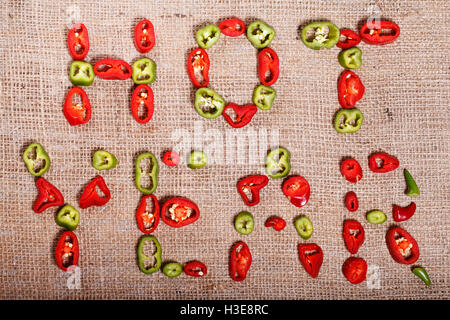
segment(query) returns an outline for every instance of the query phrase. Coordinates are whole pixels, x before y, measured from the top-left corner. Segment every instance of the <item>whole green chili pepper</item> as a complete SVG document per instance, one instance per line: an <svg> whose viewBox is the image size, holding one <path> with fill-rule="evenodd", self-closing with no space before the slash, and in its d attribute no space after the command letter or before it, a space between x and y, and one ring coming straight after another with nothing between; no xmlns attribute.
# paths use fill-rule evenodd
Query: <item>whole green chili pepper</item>
<svg viewBox="0 0 450 320"><path fill-rule="evenodd" d="M222 113L225 106L225 102L224 98L219 95L218 93L211 89L207 88L199 88L195 94L195 100L194 104L195 108L199 115L205 118L209 119L213 119L219 117Z"/></svg>
<svg viewBox="0 0 450 320"><path fill-rule="evenodd" d="M420 195L420 191L415 181L412 176L407 169L404 169L404 174L406 181L407 185L407 189L405 193L408 196L418 196Z"/></svg>
<svg viewBox="0 0 450 320"><path fill-rule="evenodd" d="M39 177L45 173L49 169L50 165L50 159L43 146L38 143L31 143L26 149L23 154L23 159L29 172L34 176Z"/></svg>
<svg viewBox="0 0 450 320"><path fill-rule="evenodd" d="M416 267L412 269L413 274L414 274L420 278L427 286L429 286L431 285L431 281L427 272L424 268L420 267Z"/></svg>
<svg viewBox="0 0 450 320"><path fill-rule="evenodd" d="M210 24L198 30L196 34L196 40L199 46L204 49L207 49L214 45L219 40L221 33L220 28L214 24Z"/></svg>
<svg viewBox="0 0 450 320"><path fill-rule="evenodd" d="M387 217L385 213L381 211L377 210L372 210L374 211L370 211L367 215L367 219L369 223L374 224L380 224L384 223L387 219Z"/></svg>
<svg viewBox="0 0 450 320"><path fill-rule="evenodd" d="M254 227L254 220L252 214L248 212L245 211L241 211L236 217L234 223L236 231L241 234L246 235L250 234L253 231Z"/></svg>
<svg viewBox="0 0 450 320"><path fill-rule="evenodd" d="M336 114L334 122L334 127L337 132L342 133L354 133L360 129L363 121L363 113L358 109L355 108L351 109L342 109Z"/></svg>
<svg viewBox="0 0 450 320"><path fill-rule="evenodd" d="M341 51L338 55L338 60L342 67L350 69L358 69L361 67L362 61L362 52L359 48L355 47L354 47Z"/></svg>
<svg viewBox="0 0 450 320"><path fill-rule="evenodd" d="M93 167L98 170L105 170L115 168L118 162L116 157L112 154L106 151L102 150L99 150L94 153L93 157L92 162Z"/></svg>
<svg viewBox="0 0 450 320"><path fill-rule="evenodd" d="M189 157L188 166L191 169L198 169L204 167L207 163L208 159L206 154L204 152L200 151L192 151Z"/></svg>
<svg viewBox="0 0 450 320"><path fill-rule="evenodd" d="M335 46L339 42L340 38L340 31L338 27L332 23L324 21L318 22L313 22L304 27L302 30L301 38L303 43L308 47L315 50L319 50L323 48L329 49Z"/></svg>
<svg viewBox="0 0 450 320"><path fill-rule="evenodd" d="M290 152L286 149L280 147L269 152L266 162L266 170L268 174L271 178L282 178L288 175L290 171L291 167L290 160Z"/></svg>
<svg viewBox="0 0 450 320"><path fill-rule="evenodd" d="M272 88L268 86L263 85L259 85L254 89L253 96L253 103L262 110L268 110L272 108L273 102L276 97L276 91Z"/></svg>
<svg viewBox="0 0 450 320"><path fill-rule="evenodd" d="M75 85L80 86L88 86L92 84L94 80L94 75L95 77L94 71L92 65L86 62L82 61L73 61L70 67L69 76L70 81Z"/></svg>
<svg viewBox="0 0 450 320"><path fill-rule="evenodd" d="M168 262L170 263L166 263L163 267L163 274L170 278L178 277L182 272L183 270L183 268L181 264L176 262Z"/></svg>
<svg viewBox="0 0 450 320"><path fill-rule="evenodd" d="M304 216L300 217L295 220L295 227L297 231L301 238L305 239L303 240L307 240L312 236L313 230L313 226L311 221L308 217Z"/></svg>
<svg viewBox="0 0 450 320"><path fill-rule="evenodd" d="M146 274L150 274L155 272L160 269L162 262L162 252L160 244L156 237L152 235L145 235L140 239L137 250L138 262L139 269ZM146 246L149 241L154 247L150 252Z"/></svg>
<svg viewBox="0 0 450 320"><path fill-rule="evenodd" d="M132 66L132 78L135 84L149 84L155 81L156 77L156 63L152 60L148 58L143 58L136 61Z"/></svg>
<svg viewBox="0 0 450 320"><path fill-rule="evenodd" d="M159 166L156 157L151 153L147 152L139 155L136 161L135 168L135 182L138 189L144 194L151 194L156 190L158 183ZM149 186L143 186L142 181L144 178L146 179L150 178L151 182ZM150 160L149 166L144 169L141 162L146 160Z"/></svg>
<svg viewBox="0 0 450 320"><path fill-rule="evenodd" d="M271 43L274 38L276 34L275 30L272 27L261 21L256 21L252 23L247 27L247 37L252 44L255 48L260 49L267 47Z"/></svg>
<svg viewBox="0 0 450 320"><path fill-rule="evenodd" d="M71 231L74 231L77 227L79 223L80 218L80 214L75 208L68 204L59 210L59 211L56 217L56 224L67 229Z"/></svg>

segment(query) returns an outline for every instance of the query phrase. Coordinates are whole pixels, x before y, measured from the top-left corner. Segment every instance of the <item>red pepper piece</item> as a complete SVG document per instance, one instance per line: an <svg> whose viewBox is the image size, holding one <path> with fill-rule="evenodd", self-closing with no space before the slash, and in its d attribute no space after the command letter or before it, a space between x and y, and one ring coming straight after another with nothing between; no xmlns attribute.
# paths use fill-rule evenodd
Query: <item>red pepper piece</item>
<svg viewBox="0 0 450 320"><path fill-rule="evenodd" d="M187 275L195 277L202 277L206 275L207 273L207 268L205 264L199 261L194 261L187 263L184 267L184 271Z"/></svg>
<svg viewBox="0 0 450 320"><path fill-rule="evenodd" d="M369 166L371 171L378 173L384 173L389 172L398 168L399 166L399 160L395 157L383 152L379 153L376 153L372 155L369 159Z"/></svg>
<svg viewBox="0 0 450 320"><path fill-rule="evenodd" d="M360 32L361 39L367 44L376 45L383 45L388 44L393 42L397 39L400 34L400 27L396 23L389 21L369 21L361 27ZM390 33L383 32L383 30L390 30Z"/></svg>
<svg viewBox="0 0 450 320"><path fill-rule="evenodd" d="M415 263L419 257L420 254L418 245L415 239L405 230L399 227L392 227L386 234L386 243L389 251L393 259L397 262L401 264L407 264L407 265Z"/></svg>
<svg viewBox="0 0 450 320"><path fill-rule="evenodd" d="M361 180L363 176L362 169L360 165L357 160L351 158L343 161L342 161L340 170L342 175L343 175L346 180L352 183L356 183Z"/></svg>
<svg viewBox="0 0 450 320"><path fill-rule="evenodd" d="M243 127L249 123L257 112L257 108L255 105L251 104L241 106L233 103L231 103L226 105L222 113L223 116L228 123L234 128L239 128ZM228 113L227 115L227 110L231 108L235 112L234 120Z"/></svg>
<svg viewBox="0 0 450 320"><path fill-rule="evenodd" d="M79 258L79 245L78 240L75 234L70 231L65 231L61 236L58 241L55 252L55 256L57 265L61 270L66 271L72 266L77 266Z"/></svg>
<svg viewBox="0 0 450 320"><path fill-rule="evenodd" d="M97 176L86 186L80 198L79 202L80 208L85 209L92 206L102 206L106 204L111 198L110 190L108 188L102 176ZM98 194L97 187L103 193L103 197Z"/></svg>
<svg viewBox="0 0 450 320"><path fill-rule="evenodd" d="M96 63L94 67L94 71L95 75L103 79L110 80L126 80L132 76L132 69L130 65L126 62L120 59L102 59Z"/></svg>
<svg viewBox="0 0 450 320"><path fill-rule="evenodd" d="M205 87L209 84L209 76L210 62L208 54L205 50L200 48L196 48L191 51L188 57L187 67L189 78L196 88Z"/></svg>
<svg viewBox="0 0 450 320"><path fill-rule="evenodd" d="M153 90L148 85L144 84L139 84L133 91L131 103L131 111L134 118L137 122L142 124L146 123L150 121L153 115L154 111L154 99ZM142 112L142 108L144 108L144 112Z"/></svg>
<svg viewBox="0 0 450 320"><path fill-rule="evenodd" d="M276 217L270 217L265 223L265 227L273 227L276 231L280 231L284 229L286 226L286 222L284 219L274 216Z"/></svg>
<svg viewBox="0 0 450 320"><path fill-rule="evenodd" d="M229 19L221 22L218 26L222 33L223 34L230 37L236 37L241 35L245 32L246 28L246 27L245 23L241 20L237 18L232 18L234 19Z"/></svg>
<svg viewBox="0 0 450 320"><path fill-rule="evenodd" d="M138 227L140 231L146 234L152 233L157 227L159 223L160 217L160 208L158 200L155 195L146 195L141 198L139 205L136 211L136 216ZM149 200L154 204L151 211L147 209L147 201Z"/></svg>
<svg viewBox="0 0 450 320"><path fill-rule="evenodd" d="M415 212L416 208L416 205L413 201L409 206L405 207L401 207L397 205L393 205L393 217L394 221L398 222L402 222L407 220L411 218Z"/></svg>
<svg viewBox="0 0 450 320"><path fill-rule="evenodd" d="M266 48L259 52L258 57L258 70L259 78L262 84L269 86L273 85L277 81L279 74L279 60L278 56L275 51L270 48Z"/></svg>
<svg viewBox="0 0 450 320"><path fill-rule="evenodd" d="M361 39L361 38L357 33L352 30L348 29L341 29L340 32L341 38L339 42L335 45L341 49L347 49L356 46L360 43Z"/></svg>
<svg viewBox="0 0 450 320"><path fill-rule="evenodd" d="M180 161L180 157L178 153L174 151L169 151L164 153L162 161L165 164L168 166L176 166L178 165Z"/></svg>
<svg viewBox="0 0 450 320"><path fill-rule="evenodd" d="M252 175L254 176L249 176L242 179L238 182L237 187L239 193L242 197L244 201L247 206L253 206L258 204L260 200L260 190L267 185L269 180L267 176L263 175Z"/></svg>
<svg viewBox="0 0 450 320"><path fill-rule="evenodd" d="M359 206L359 204L357 196L355 192L351 191L347 193L345 197L345 203L346 207L350 212L354 212L358 210Z"/></svg>
<svg viewBox="0 0 450 320"><path fill-rule="evenodd" d="M60 191L54 186L42 177L41 177L36 180L36 186L39 192L38 196L33 205L33 211L37 213L41 213L50 207L57 206L62 206L64 203L64 198Z"/></svg>
<svg viewBox="0 0 450 320"><path fill-rule="evenodd" d="M344 223L344 229L343 233L344 241L348 250L352 254L356 254L359 249L364 242L365 236L365 232L363 227L358 221L354 220L346 220Z"/></svg>
<svg viewBox="0 0 450 320"><path fill-rule="evenodd" d="M73 87L68 93L66 97L63 109L63 112L67 120L71 126L79 125L86 123L90 120L91 116L91 106L87 95L83 89L79 87ZM75 95L79 95L80 99L81 99L81 103L74 104L73 99Z"/></svg>
<svg viewBox="0 0 450 320"><path fill-rule="evenodd" d="M136 48L140 53L146 53L150 51L154 47L155 43L155 36L154 27L152 23L148 20L144 19L137 24L134 31L134 40Z"/></svg>
<svg viewBox="0 0 450 320"><path fill-rule="evenodd" d="M358 75L351 71L347 70L341 74L338 83L338 99L341 106L346 109L353 108L358 101L364 96L365 88L360 79Z"/></svg>
<svg viewBox="0 0 450 320"><path fill-rule="evenodd" d="M349 282L353 284L358 284L366 280L367 268L367 264L365 260L361 258L351 257L349 257L344 263L342 269L342 271L344 275Z"/></svg>
<svg viewBox="0 0 450 320"><path fill-rule="evenodd" d="M293 176L287 180L283 183L282 190L285 195L290 201L294 205L297 207L302 207L308 203L310 196L310 186L306 179L300 176Z"/></svg>
<svg viewBox="0 0 450 320"><path fill-rule="evenodd" d="M323 252L321 248L317 244L311 243L313 244L299 244L298 248L299 258L305 270L310 274L312 278L316 278L318 276L323 260Z"/></svg>
<svg viewBox="0 0 450 320"><path fill-rule="evenodd" d="M242 242L238 242L233 246L230 259L229 267L230 277L235 281L242 281L245 279L252 262L252 256L250 251L246 243Z"/></svg>
<svg viewBox="0 0 450 320"><path fill-rule="evenodd" d="M200 215L200 211L197 205L192 201L188 199L179 197L175 197L166 201L162 207L161 212L161 219L168 225L176 228L185 226L190 224L194 222L198 219Z"/></svg>
<svg viewBox="0 0 450 320"><path fill-rule="evenodd" d="M89 40L88 31L84 24L75 24L69 31L67 41L69 52L74 60L83 60L88 53L89 49Z"/></svg>

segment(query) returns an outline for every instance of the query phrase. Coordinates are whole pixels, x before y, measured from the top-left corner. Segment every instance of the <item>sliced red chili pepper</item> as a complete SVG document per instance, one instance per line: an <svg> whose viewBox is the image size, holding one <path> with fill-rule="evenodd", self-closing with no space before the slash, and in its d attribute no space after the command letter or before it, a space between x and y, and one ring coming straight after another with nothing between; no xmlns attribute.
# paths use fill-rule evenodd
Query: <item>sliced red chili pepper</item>
<svg viewBox="0 0 450 320"><path fill-rule="evenodd" d="M79 245L78 240L75 234L71 231L65 231L60 237L57 244L55 252L55 256L57 265L62 271L67 271L69 267L78 265L79 255Z"/></svg>
<svg viewBox="0 0 450 320"><path fill-rule="evenodd" d="M166 201L162 207L161 212L161 219L168 225L176 228L185 226L190 224L194 222L198 219L200 215L200 211L197 205L192 201L188 199L179 197L175 197Z"/></svg>
<svg viewBox="0 0 450 320"><path fill-rule="evenodd" d="M384 173L389 172L398 168L399 166L399 160L395 157L383 152L380 153L376 153L372 155L369 159L369 166L371 171L378 173Z"/></svg>
<svg viewBox="0 0 450 320"><path fill-rule="evenodd" d="M94 71L95 75L103 79L110 80L126 80L132 76L132 69L130 65L126 62L120 59L102 59L96 63L94 67Z"/></svg>
<svg viewBox="0 0 450 320"><path fill-rule="evenodd" d="M360 43L361 39L361 38L357 33L352 30L348 29L341 29L340 32L340 41L335 45L341 49L347 49L356 46Z"/></svg>
<svg viewBox="0 0 450 320"><path fill-rule="evenodd" d="M242 242L238 242L233 246L230 259L229 267L230 277L235 281L243 281L246 277L251 265L252 261L252 256L249 248L246 243Z"/></svg>
<svg viewBox="0 0 450 320"><path fill-rule="evenodd" d="M205 87L209 84L209 74L210 62L208 54L205 50L200 48L196 48L191 51L188 57L187 67L189 76L191 81L194 85L196 88Z"/></svg>
<svg viewBox="0 0 450 320"><path fill-rule="evenodd" d="M202 277L206 275L207 273L207 268L205 264L199 261L194 261L187 263L184 267L184 271L187 275L195 277Z"/></svg>
<svg viewBox="0 0 450 320"><path fill-rule="evenodd" d="M265 48L259 52L258 57L258 70L259 78L262 84L269 86L273 85L277 81L279 74L279 60L278 56L275 51L270 48Z"/></svg>
<svg viewBox="0 0 450 320"><path fill-rule="evenodd" d="M91 106L87 95L83 89L79 87L73 87L68 93L66 97L63 109L63 112L67 120L71 126L79 125L86 123L90 120L91 116ZM74 98L77 94L80 98L81 101L74 103Z"/></svg>
<svg viewBox="0 0 450 320"><path fill-rule="evenodd" d="M351 191L347 193L345 197L345 205L347 209L351 212L354 212L358 210L359 206L359 204L357 196L355 192Z"/></svg>
<svg viewBox="0 0 450 320"><path fill-rule="evenodd" d="M348 250L352 254L356 254L359 249L364 242L365 236L365 232L363 227L358 221L354 220L346 220L344 223L344 229L343 233L344 241Z"/></svg>
<svg viewBox="0 0 450 320"><path fill-rule="evenodd" d="M236 37L241 35L245 32L246 28L246 27L245 23L241 20L237 18L232 18L234 19L229 19L221 22L218 26L222 33L223 34L230 37Z"/></svg>
<svg viewBox="0 0 450 320"><path fill-rule="evenodd" d="M89 40L88 31L84 24L75 24L69 31L67 41L69 52L74 60L83 60L88 53L89 49Z"/></svg>
<svg viewBox="0 0 450 320"><path fill-rule="evenodd" d="M153 90L148 85L144 84L139 84L133 91L131 103L131 111L134 118L137 122L142 124L146 123L150 121L153 115L154 111L154 99Z"/></svg>
<svg viewBox="0 0 450 320"><path fill-rule="evenodd" d="M239 193L242 197L244 201L247 206L253 206L259 203L260 199L260 190L267 185L269 180L267 176L263 175L252 175L254 176L249 176L242 179L238 182L237 187Z"/></svg>
<svg viewBox="0 0 450 320"><path fill-rule="evenodd" d="M299 258L305 270L310 274L312 278L316 278L318 276L323 260L323 252L321 248L317 244L311 243L313 244L299 244L298 247Z"/></svg>
<svg viewBox="0 0 450 320"><path fill-rule="evenodd" d="M297 207L302 207L307 204L310 197L310 188L309 184L306 179L300 176L293 176L285 181L282 186L282 190L285 196L289 199L291 203Z"/></svg>
<svg viewBox="0 0 450 320"><path fill-rule="evenodd" d="M358 75L351 71L347 70L341 74L339 79L338 86L338 99L341 106L346 109L353 108L358 101L364 96L365 88L360 79Z"/></svg>
<svg viewBox="0 0 450 320"><path fill-rule="evenodd" d="M255 105L251 104L241 106L233 103L228 103L225 107L222 114L226 121L234 128L239 128L243 127L249 123L257 112L257 108ZM231 108L234 112L234 117L230 116L226 111Z"/></svg>
<svg viewBox="0 0 450 320"><path fill-rule="evenodd" d="M97 176L86 186L80 198L79 202L80 208L85 209L92 206L102 206L106 204L111 198L110 190L108 188L102 176ZM102 196L98 194L97 187L103 194Z"/></svg>
<svg viewBox="0 0 450 320"><path fill-rule="evenodd" d="M275 217L270 217L265 223L265 227L273 227L276 231L280 231L284 229L286 226L286 221L280 217L279 217L273 216Z"/></svg>
<svg viewBox="0 0 450 320"><path fill-rule="evenodd" d="M155 43L155 36L154 27L152 23L148 20L144 19L137 24L134 31L134 40L136 48L140 53L146 53L150 51L154 47Z"/></svg>
<svg viewBox="0 0 450 320"><path fill-rule="evenodd" d="M146 234L152 233L157 227L159 223L160 217L160 208L158 200L155 195L146 195L141 198L139 205L136 211L136 216L138 227L140 231ZM148 209L148 200L152 201L152 205L151 209Z"/></svg>
<svg viewBox="0 0 450 320"><path fill-rule="evenodd" d="M397 39L400 34L400 27L396 23L389 21L369 21L361 27L360 32L361 39L367 44L376 45L381 45L388 44L393 42ZM383 30L390 30L390 32L383 32Z"/></svg>
<svg viewBox="0 0 450 320"><path fill-rule="evenodd" d="M168 151L164 153L162 161L165 164L168 166L176 166L178 165L180 161L180 157L178 153L174 151Z"/></svg>
<svg viewBox="0 0 450 320"><path fill-rule="evenodd" d="M409 206L405 207L401 207L397 205L393 205L393 217L394 221L398 222L402 222L407 220L411 218L415 212L416 208L416 205L413 201Z"/></svg>
<svg viewBox="0 0 450 320"><path fill-rule="evenodd" d="M64 203L64 198L60 191L54 186L45 179L43 177L39 177L36 181L36 186L39 192L38 196L33 205L33 211L37 213L41 213L50 207L57 206L62 206Z"/></svg>
<svg viewBox="0 0 450 320"><path fill-rule="evenodd" d="M356 183L361 180L363 176L362 169L360 165L357 160L351 158L343 161L342 161L340 170L342 175L343 175L346 180L352 183Z"/></svg>
<svg viewBox="0 0 450 320"><path fill-rule="evenodd" d="M389 251L393 259L397 262L401 264L412 264L416 262L420 254L418 245L415 239L405 230L399 227L392 227L386 234L386 243Z"/></svg>
<svg viewBox="0 0 450 320"><path fill-rule="evenodd" d="M367 268L367 264L365 260L361 258L351 257L349 257L344 263L342 269L342 271L344 275L349 282L353 284L358 284L366 280Z"/></svg>

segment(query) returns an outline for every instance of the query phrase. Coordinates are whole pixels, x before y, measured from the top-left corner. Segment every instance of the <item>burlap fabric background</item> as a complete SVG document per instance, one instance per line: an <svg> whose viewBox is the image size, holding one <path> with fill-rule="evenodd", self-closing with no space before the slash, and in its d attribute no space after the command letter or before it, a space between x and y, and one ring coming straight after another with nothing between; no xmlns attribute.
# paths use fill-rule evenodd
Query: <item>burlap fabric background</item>
<svg viewBox="0 0 450 320"><path fill-rule="evenodd" d="M362 129L353 135L338 135L332 127L333 116L338 107L336 84L342 69L337 60L338 48L316 52L305 47L299 39L298 28L311 20L327 19L342 27L357 29L369 14L370 1L183 1L101 1L2 1L0 12L4 27L0 38L1 74L1 114L0 291L0 298L67 299L224 299L378 299L449 298L449 156L449 1L376 1L383 17L396 21L401 26L401 35L394 44L379 47L362 44L364 66L357 71L366 87L366 94L358 106L366 116ZM223 119L207 120L200 117L193 108L193 89L185 68L187 54L196 44L194 36L199 27L235 16L248 22L260 19L273 26L277 34L271 46L280 56L280 78L274 87L279 94L271 111L259 111L248 127L255 129L249 140L257 142L259 129L278 130L280 143L292 152L292 173L307 177L312 193L308 205L300 209L291 206L280 190L281 181L271 179L258 207L246 208L234 186L242 176L264 172L264 159L260 158L258 164L212 164L195 172L184 166L171 168L161 165L158 198L179 195L193 199L201 208L201 217L195 224L176 230L162 223L155 232L162 245L164 261L173 260L183 263L197 258L209 266L209 275L201 280L184 276L170 280L160 272L149 276L140 273L136 261L136 246L141 234L135 223L135 211L141 195L134 185L134 159L139 152L150 151L158 155L176 145L171 133L179 127L192 134L194 121L200 121L206 141L231 130ZM155 26L157 41L155 48L146 55L158 62L157 81L151 85L155 94L155 115L148 125L138 125L130 114L131 81L107 81L96 78L93 85L85 89L93 107L93 117L87 125L71 128L62 114L63 101L71 85L67 74L71 59L66 46L68 16L78 11L80 20L88 27L91 44L88 60L93 63L104 57L121 58L131 63L143 56L136 51L132 38L134 25L143 17L149 18ZM80 242L80 289L67 289L68 275L57 268L53 254L56 242L62 231L54 222L55 208L37 215L30 209L37 193L33 178L27 171L21 158L24 149L31 141L40 141L50 155L53 164L44 177L61 189L67 203L77 206L82 187L98 173L90 164L93 150L104 149L113 152L120 162L116 169L101 173L112 191L112 199L105 207L81 210L81 221L76 233ZM256 70L256 51L245 38L223 38L208 51L212 62L211 85L229 101L242 104L251 102L251 94L258 81ZM392 223L392 204L407 205L412 200L403 194L405 187L402 168L408 168L421 189L414 218L402 224L418 241L422 255L417 264L427 268L434 284L428 288L411 273L409 266L399 265L391 259L384 241L385 232ZM348 284L341 272L342 263L349 256L341 235L344 218L357 218L366 228L366 242L357 254L379 269L379 288ZM309 215L316 229L310 241L320 244L326 254L318 279L311 279L301 267L297 253L297 244L304 241L296 234L292 221L300 214ZM236 284L227 276L230 245L239 240L246 240L253 254L253 263L247 279ZM368 154L383 150L399 157L401 168L388 174L374 174L367 167ZM356 185L346 182L339 173L339 163L344 156L353 156L363 165L364 179ZM241 236L233 229L233 217L243 209L251 209L256 221L255 231L249 236ZM263 226L265 220L274 213L288 220L288 226L281 234ZM352 189L359 195L360 210L352 215L343 207L343 196ZM388 213L388 222L378 226L368 224L364 214L371 209L380 209ZM247 131L243 128L238 139L245 139Z"/></svg>

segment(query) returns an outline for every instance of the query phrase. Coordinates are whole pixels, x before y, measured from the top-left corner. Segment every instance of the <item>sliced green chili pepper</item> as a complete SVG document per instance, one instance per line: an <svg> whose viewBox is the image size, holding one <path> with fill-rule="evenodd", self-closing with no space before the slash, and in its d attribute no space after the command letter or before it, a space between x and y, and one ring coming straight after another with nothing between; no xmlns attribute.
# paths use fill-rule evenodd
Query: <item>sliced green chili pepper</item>
<svg viewBox="0 0 450 320"><path fill-rule="evenodd" d="M328 22L314 22L309 24L303 28L301 36L302 42L308 47L315 50L320 50L321 48L325 48L329 49L335 46L339 42L340 38L340 31L338 27L332 23Z"/></svg>
<svg viewBox="0 0 450 320"><path fill-rule="evenodd" d="M178 277L182 272L183 271L183 267L180 263L174 262L169 262L171 263L166 263L163 267L163 274L170 278Z"/></svg>
<svg viewBox="0 0 450 320"><path fill-rule="evenodd" d="M235 219L234 223L236 231L241 234L246 235L250 234L253 231L254 227L254 220L252 214L248 212L244 211L238 214Z"/></svg>
<svg viewBox="0 0 450 320"><path fill-rule="evenodd" d="M198 30L196 36L196 40L199 46L204 49L207 49L214 45L219 40L221 33L220 28L214 24L210 24Z"/></svg>
<svg viewBox="0 0 450 320"><path fill-rule="evenodd" d="M432 285L431 284L431 281L427 272L424 268L420 267L416 267L412 269L412 272L417 276L428 286Z"/></svg>
<svg viewBox="0 0 450 320"><path fill-rule="evenodd" d="M282 178L288 175L290 171L291 167L290 160L290 152L286 149L280 147L269 152L266 162L266 170L268 174L271 178Z"/></svg>
<svg viewBox="0 0 450 320"><path fill-rule="evenodd" d="M258 85L260 86L256 87L253 93L253 103L262 110L268 110L272 108L273 102L276 97L276 91L272 88L268 86L262 85Z"/></svg>
<svg viewBox="0 0 450 320"><path fill-rule="evenodd" d="M313 231L313 227L312 223L308 217L304 216L300 217L295 220L295 226L297 231L301 238L305 239L303 240L308 240L312 235Z"/></svg>
<svg viewBox="0 0 450 320"><path fill-rule="evenodd" d="M92 162L93 167L98 170L105 170L115 168L118 162L116 157L112 154L106 151L102 150L99 150L94 153L93 157Z"/></svg>
<svg viewBox="0 0 450 320"><path fill-rule="evenodd" d="M82 61L73 61L70 67L69 78L72 83L73 84L79 86L87 86L91 85L94 80L94 75L95 77L94 71L92 65L86 62Z"/></svg>
<svg viewBox="0 0 450 320"><path fill-rule="evenodd" d="M138 60L133 64L132 69L132 78L135 84L149 84L155 81L156 77L156 63L152 60L148 58L143 58Z"/></svg>
<svg viewBox="0 0 450 320"><path fill-rule="evenodd" d="M336 115L334 121L334 127L337 132L342 133L354 133L360 129L363 121L363 113L358 109L355 108L351 109L341 109Z"/></svg>
<svg viewBox="0 0 450 320"><path fill-rule="evenodd" d="M358 69L361 67L362 61L362 52L359 48L353 47L342 51L338 54L338 60L342 67L350 69Z"/></svg>
<svg viewBox="0 0 450 320"><path fill-rule="evenodd" d="M267 47L272 41L275 36L276 32L272 27L261 21L256 21L252 23L247 27L247 37L252 44L255 48L260 49Z"/></svg>
<svg viewBox="0 0 450 320"><path fill-rule="evenodd" d="M79 223L80 215L80 214L75 208L68 204L59 210L59 211L56 217L56 224L67 229L71 231L74 231L77 227Z"/></svg>
<svg viewBox="0 0 450 320"><path fill-rule="evenodd" d="M194 169L198 169L204 167L207 163L208 159L206 154L204 152L200 151L192 151L189 157L188 166L189 168Z"/></svg>
<svg viewBox="0 0 450 320"><path fill-rule="evenodd" d="M23 159L29 172L34 176L39 177L45 173L49 169L50 165L50 159L43 146L38 143L31 143L26 149L23 154Z"/></svg>
<svg viewBox="0 0 450 320"><path fill-rule="evenodd" d="M160 244L156 237L152 235L146 235L141 238L139 242L137 250L138 260L138 264L139 268L142 272L146 274L150 274L155 272L160 269L162 261L162 252ZM153 248L149 250L149 243L151 243Z"/></svg>
<svg viewBox="0 0 450 320"><path fill-rule="evenodd" d="M370 211L367 215L367 219L369 223L374 224L380 224L384 223L387 219L387 217L385 213L381 211L377 210L372 210L374 211Z"/></svg>
<svg viewBox="0 0 450 320"><path fill-rule="evenodd" d="M144 194L151 194L156 190L158 183L159 166L156 157L151 153L147 152L139 155L136 161L135 168L135 180L137 188ZM143 179L150 179L150 183L148 186L144 186L142 182ZM149 159L150 163L145 167L142 166L141 162L147 160L145 159Z"/></svg>
<svg viewBox="0 0 450 320"><path fill-rule="evenodd" d="M420 195L420 191L415 181L412 176L407 169L404 169L404 174L406 181L407 185L407 189L405 193L408 196L418 196Z"/></svg>
<svg viewBox="0 0 450 320"><path fill-rule="evenodd" d="M218 93L211 89L207 88L199 88L196 92L194 105L196 110L198 114L205 118L209 119L213 119L219 117L222 113L226 103L223 97L221 97Z"/></svg>

